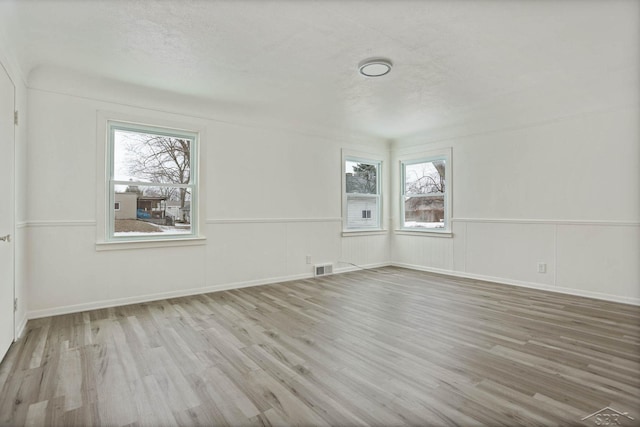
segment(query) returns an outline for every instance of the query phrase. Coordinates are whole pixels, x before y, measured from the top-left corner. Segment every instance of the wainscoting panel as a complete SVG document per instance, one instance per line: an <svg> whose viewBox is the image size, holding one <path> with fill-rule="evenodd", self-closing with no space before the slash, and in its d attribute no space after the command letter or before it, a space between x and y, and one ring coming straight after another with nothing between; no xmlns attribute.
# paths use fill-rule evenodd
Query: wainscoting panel
<svg viewBox="0 0 640 427"><path fill-rule="evenodd" d="M342 244L341 257L338 261L338 268L350 269L355 264L362 267L367 267L384 265L388 265L390 257L389 238L389 234L374 234L376 235L351 236L342 238Z"/></svg>
<svg viewBox="0 0 640 427"><path fill-rule="evenodd" d="M519 281L553 285L556 267L554 258L555 224L492 223L478 222L468 222L466 226L465 263L466 272L485 276L506 278ZM546 263L546 273L537 273L537 262Z"/></svg>
<svg viewBox="0 0 640 427"><path fill-rule="evenodd" d="M207 224L207 256L206 273L208 285L243 282L261 278L282 277L286 275L286 235L287 225L283 223L237 223L233 224Z"/></svg>
<svg viewBox="0 0 640 427"><path fill-rule="evenodd" d="M207 220L203 232L206 239L202 245L96 251L96 224L92 221L47 221L27 222L19 229L26 239L25 270L19 278L27 283L29 307L23 307L27 317L32 318L212 291L258 285L313 276L313 264L332 263L337 271L353 269L350 263L368 267L389 264L388 234L342 237L340 218L271 218L262 219ZM307 255L311 255L311 263L307 263Z"/></svg>
<svg viewBox="0 0 640 427"><path fill-rule="evenodd" d="M125 303L128 299L172 293L178 293L195 288L204 287L204 274L205 254L204 246L107 251L95 251L95 227L67 226L28 227L28 264L38 268L29 268L28 282L29 296L29 310L32 318L34 312L46 315L111 305L116 302Z"/></svg>
<svg viewBox="0 0 640 427"><path fill-rule="evenodd" d="M508 283L636 304L640 304L640 223L496 220L469 219L453 221L453 238L405 235L381 234L342 237L340 221L330 218L309 220L291 219L260 221L209 221L205 227L206 243L198 246L106 251L95 251L95 224L83 221L26 223L18 228L18 237L25 246L22 269L16 272L19 280L26 282L26 295L18 295L19 299L28 302L28 307L19 304L18 329L22 327L23 319L170 297L311 277L313 263L333 263L337 271L353 269L352 264L365 267L393 264L486 280ZM547 273L537 273L537 262L546 262ZM311 265L306 262L306 255L311 255Z"/></svg>
<svg viewBox="0 0 640 427"><path fill-rule="evenodd" d="M341 222L291 222L286 224L286 270L289 275L309 274L312 272L313 264L324 263L335 263L338 261L337 256L340 252L340 232ZM311 255L311 264L306 264L306 256Z"/></svg>
<svg viewBox="0 0 640 427"><path fill-rule="evenodd" d="M393 261L411 265L426 266L437 269L448 270L453 270L453 248L454 242L452 238L421 235L416 233L416 235L412 235L398 234L394 236L393 253Z"/></svg>
<svg viewBox="0 0 640 427"><path fill-rule="evenodd" d="M617 295L623 295L640 300L640 227L631 225L558 225L557 261L558 265L557 280L558 286L583 289L589 291Z"/></svg>
<svg viewBox="0 0 640 427"><path fill-rule="evenodd" d="M491 219L454 219L452 239L423 236L395 235L391 258L393 264L406 267L550 290L640 305L640 224L631 222ZM538 273L538 263L545 263L546 272Z"/></svg>

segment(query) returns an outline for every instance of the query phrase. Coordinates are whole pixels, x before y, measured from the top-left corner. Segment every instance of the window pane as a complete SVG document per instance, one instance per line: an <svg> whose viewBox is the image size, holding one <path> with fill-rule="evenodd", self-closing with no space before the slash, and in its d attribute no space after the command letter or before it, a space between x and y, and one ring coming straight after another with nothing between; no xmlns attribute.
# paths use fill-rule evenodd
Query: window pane
<svg viewBox="0 0 640 427"><path fill-rule="evenodd" d="M125 236L187 234L191 233L191 189L187 188L143 186L129 185L131 186L115 186L114 203L118 205L119 209L114 211L114 236Z"/></svg>
<svg viewBox="0 0 640 427"><path fill-rule="evenodd" d="M346 192L349 193L372 194L377 194L377 165L350 161L346 161L345 167L346 179Z"/></svg>
<svg viewBox="0 0 640 427"><path fill-rule="evenodd" d="M190 184L190 160L191 140L189 139L124 130L114 129L114 141L113 152L114 160L113 169L114 179L120 181L131 181L157 183Z"/></svg>
<svg viewBox="0 0 640 427"><path fill-rule="evenodd" d="M445 222L444 195L428 197L421 196L407 197L404 198L404 227L411 228L445 228Z"/></svg>
<svg viewBox="0 0 640 427"><path fill-rule="evenodd" d="M378 227L378 204L379 198L376 196L351 196L347 195L347 228L359 228Z"/></svg>
<svg viewBox="0 0 640 427"><path fill-rule="evenodd" d="M436 160L422 163L410 164L405 164L405 194L420 194L441 193L445 192L445 160Z"/></svg>

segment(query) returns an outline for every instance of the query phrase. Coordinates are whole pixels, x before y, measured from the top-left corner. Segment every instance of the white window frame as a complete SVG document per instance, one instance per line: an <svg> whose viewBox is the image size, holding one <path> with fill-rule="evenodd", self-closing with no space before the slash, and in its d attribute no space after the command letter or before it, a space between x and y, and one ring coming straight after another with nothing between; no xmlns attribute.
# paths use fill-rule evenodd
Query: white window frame
<svg viewBox="0 0 640 427"><path fill-rule="evenodd" d="M414 234L412 233L427 235L440 235L449 237L452 235L451 227L452 209L451 205L452 195L452 151L450 147L445 149L435 150L401 157L399 161L400 183L399 214L399 227L395 232ZM444 228L427 228L405 227L405 207L406 187L405 176L406 166L409 165L432 162L439 160L445 160L445 193L438 193L414 195L414 197L433 197L444 196Z"/></svg>
<svg viewBox="0 0 640 427"><path fill-rule="evenodd" d="M169 128L116 121L108 121L107 125L108 133L108 145L109 183L108 194L110 207L115 205L115 186L119 185L146 186L178 188L185 188L191 191L191 210L197 213L197 180L197 155L198 133ZM191 181L187 184L171 184L153 183L138 181L119 181L114 179L114 157L115 131L125 131L139 133L147 133L175 138L186 139L190 141L190 171L189 176ZM106 241L167 240L197 236L197 217L192 216L190 233L175 235L152 234L147 236L116 236L114 229L115 220L114 209L109 209Z"/></svg>
<svg viewBox="0 0 640 427"><path fill-rule="evenodd" d="M382 205L383 201L382 196L382 170L383 164L382 160L358 156L360 155L350 155L343 152L342 161L342 205L343 227L343 233L348 234L348 233L377 232L383 231ZM376 165L376 186L377 194L349 193L346 192L346 162L353 162ZM377 221L368 226L348 227L348 200L349 196L356 197L376 198L377 204L376 215Z"/></svg>
<svg viewBox="0 0 640 427"><path fill-rule="evenodd" d="M120 211L120 202L114 202L114 211Z"/></svg>
<svg viewBox="0 0 640 427"><path fill-rule="evenodd" d="M198 121L175 121L173 115L166 113L153 114L152 117L133 114L103 111L97 111L97 119L96 136L98 148L96 158L96 171L103 171L96 181L96 251L139 249L162 247L189 246L206 244L206 237L200 233L205 216L200 198L201 193L206 195L205 182L201 160L204 156L204 147L200 142L206 138L203 124ZM144 131L178 136L187 135L194 137L194 142L191 148L190 172L192 189L191 214L191 233L180 234L141 236L113 236L114 197L112 173L113 167L113 143L110 128L111 122L133 127L133 131ZM181 185L175 184L167 184L173 187ZM141 185L149 185L149 183L137 183ZM127 180L126 185L133 184Z"/></svg>

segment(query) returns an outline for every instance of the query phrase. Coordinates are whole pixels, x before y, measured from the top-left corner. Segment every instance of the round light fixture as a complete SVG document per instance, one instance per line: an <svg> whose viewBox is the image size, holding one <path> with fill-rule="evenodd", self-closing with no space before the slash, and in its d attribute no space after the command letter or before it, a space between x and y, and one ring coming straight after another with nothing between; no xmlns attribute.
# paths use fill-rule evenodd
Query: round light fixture
<svg viewBox="0 0 640 427"><path fill-rule="evenodd" d="M391 71L392 67L391 61L386 59L380 58L370 58L372 59L367 59L361 62L358 67L360 74L366 77L379 77L383 76L387 74Z"/></svg>

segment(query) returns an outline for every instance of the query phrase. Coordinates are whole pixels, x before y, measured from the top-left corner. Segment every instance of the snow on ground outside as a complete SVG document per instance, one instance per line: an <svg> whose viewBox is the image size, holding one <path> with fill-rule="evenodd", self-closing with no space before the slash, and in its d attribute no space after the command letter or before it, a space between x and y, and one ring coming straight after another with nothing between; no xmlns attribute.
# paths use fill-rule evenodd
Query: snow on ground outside
<svg viewBox="0 0 640 427"><path fill-rule="evenodd" d="M409 221L405 221L405 227L410 228L444 228L444 223L440 222L427 222Z"/></svg>

